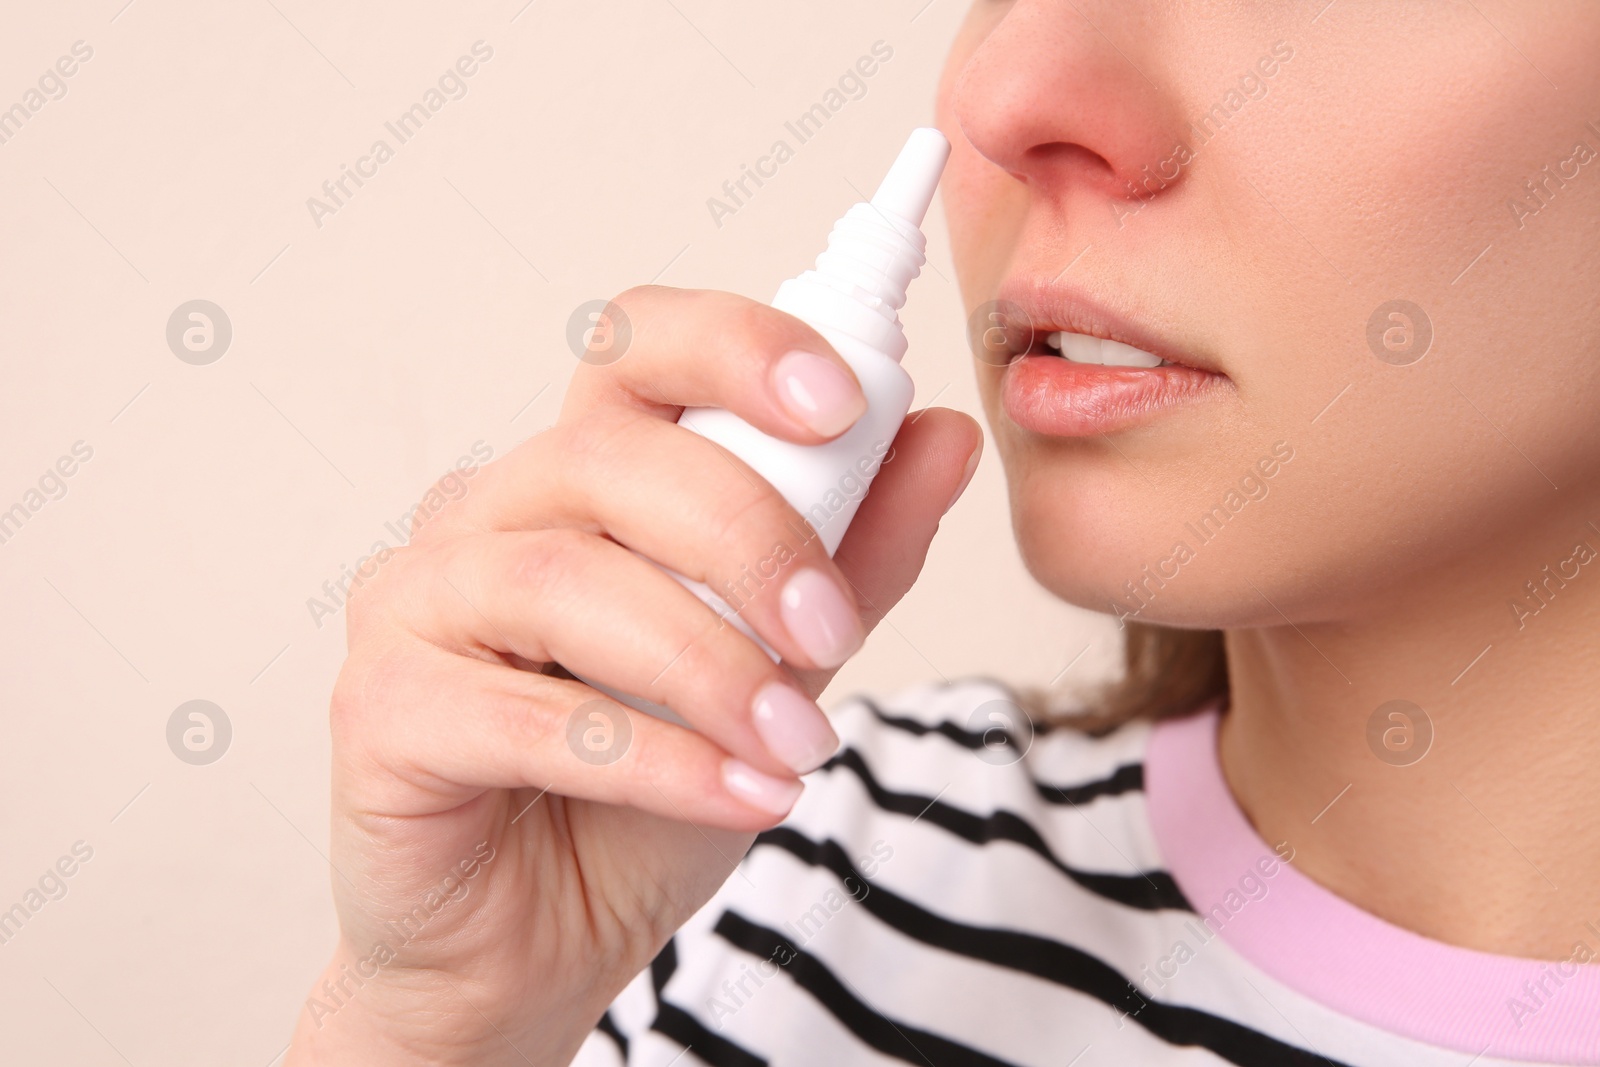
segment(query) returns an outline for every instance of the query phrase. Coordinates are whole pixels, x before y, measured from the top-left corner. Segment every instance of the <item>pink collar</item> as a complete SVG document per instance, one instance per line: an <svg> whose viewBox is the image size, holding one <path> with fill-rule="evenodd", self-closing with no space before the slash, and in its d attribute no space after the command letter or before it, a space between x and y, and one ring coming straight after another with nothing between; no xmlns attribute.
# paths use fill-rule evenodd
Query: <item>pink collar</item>
<svg viewBox="0 0 1600 1067"><path fill-rule="evenodd" d="M1156 724L1146 756L1146 794L1152 828L1170 873L1202 919L1244 959L1286 986L1342 1014L1398 1035L1465 1053L1566 1064L1600 1065L1600 965L1583 961L1600 959L1600 922L1594 923L1573 961L1547 961L1495 955L1433 941L1364 912L1303 875L1262 840L1236 804L1221 773L1217 752L1218 701L1193 714Z"/></svg>

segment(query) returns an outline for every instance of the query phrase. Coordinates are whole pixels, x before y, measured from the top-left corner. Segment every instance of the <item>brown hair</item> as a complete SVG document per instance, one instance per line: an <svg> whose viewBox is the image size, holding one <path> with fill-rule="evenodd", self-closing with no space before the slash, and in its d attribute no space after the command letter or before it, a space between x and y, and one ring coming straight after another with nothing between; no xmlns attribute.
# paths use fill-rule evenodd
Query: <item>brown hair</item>
<svg viewBox="0 0 1600 1067"><path fill-rule="evenodd" d="M1028 711L1042 720L1071 726L1098 734L1133 719L1158 719L1184 713L1229 690L1222 631L1181 629L1129 621L1125 625L1124 676L1106 684L1086 698L1075 694L1064 701L1065 694L1035 688L1021 694Z"/></svg>

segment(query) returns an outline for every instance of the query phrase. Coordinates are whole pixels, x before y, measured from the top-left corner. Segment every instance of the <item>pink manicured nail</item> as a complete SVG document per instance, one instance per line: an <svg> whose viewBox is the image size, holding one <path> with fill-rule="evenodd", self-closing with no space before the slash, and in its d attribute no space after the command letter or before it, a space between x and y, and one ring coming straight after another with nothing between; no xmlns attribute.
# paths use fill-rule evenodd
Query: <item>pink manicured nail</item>
<svg viewBox="0 0 1600 1067"><path fill-rule="evenodd" d="M791 686L775 681L763 686L754 699L752 712L755 729L772 755L799 774L807 773L822 765L839 748L839 740L821 709Z"/></svg>
<svg viewBox="0 0 1600 1067"><path fill-rule="evenodd" d="M777 815L783 815L788 812L804 788L801 782L784 780L764 774L737 759L729 758L722 763L722 777L728 791L751 805Z"/></svg>
<svg viewBox="0 0 1600 1067"><path fill-rule="evenodd" d="M780 612L788 632L818 667L829 668L843 664L863 643L865 634L854 603L848 601L833 579L818 570L807 568L796 572L784 586L780 600Z"/></svg>
<svg viewBox="0 0 1600 1067"><path fill-rule="evenodd" d="M847 372L825 358L810 352L796 350L787 353L775 364L772 372L774 385L781 402L792 416L818 434L833 436L848 428L866 411L867 402L859 386Z"/></svg>

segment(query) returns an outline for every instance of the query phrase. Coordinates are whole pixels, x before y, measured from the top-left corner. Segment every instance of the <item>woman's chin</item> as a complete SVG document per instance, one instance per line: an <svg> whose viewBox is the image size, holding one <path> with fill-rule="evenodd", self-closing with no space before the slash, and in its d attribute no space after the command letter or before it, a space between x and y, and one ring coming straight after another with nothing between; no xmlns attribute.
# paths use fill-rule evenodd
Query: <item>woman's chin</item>
<svg viewBox="0 0 1600 1067"><path fill-rule="evenodd" d="M1125 523L1114 529L1031 516L1022 508L1016 515L1017 544L1026 569L1041 586L1065 602L1127 622L1132 621L1184 628L1209 629L1271 624L1280 618L1253 587L1246 568L1237 565L1238 551L1208 553L1185 540L1128 536L1137 523ZM1273 597L1269 581L1262 591ZM1267 579L1258 575L1257 586Z"/></svg>

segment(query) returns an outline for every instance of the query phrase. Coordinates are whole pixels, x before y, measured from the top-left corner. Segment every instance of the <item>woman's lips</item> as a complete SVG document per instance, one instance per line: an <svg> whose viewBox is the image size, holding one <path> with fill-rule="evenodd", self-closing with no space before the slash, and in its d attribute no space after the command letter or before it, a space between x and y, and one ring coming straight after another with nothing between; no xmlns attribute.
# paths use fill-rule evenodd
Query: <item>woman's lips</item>
<svg viewBox="0 0 1600 1067"><path fill-rule="evenodd" d="M1113 304L1078 286L1063 282L1056 276L1022 273L1004 280L982 323L980 360L993 364L1006 362L1001 372L1001 402L1008 416L1020 427L1044 435L1068 437L1104 434L1149 421L1163 412L1235 391L1232 381L1203 349L1192 350L1146 324L1172 318L1139 301L1143 314L1129 313L1129 293Z"/></svg>
<svg viewBox="0 0 1600 1067"><path fill-rule="evenodd" d="M1122 367L1073 362L1058 355L1027 353L1012 360L1002 371L1001 400L1007 415L1022 428L1049 436L1084 436L1102 434L1136 425L1172 408L1209 397L1232 386L1227 376L1178 364L1149 367Z"/></svg>

